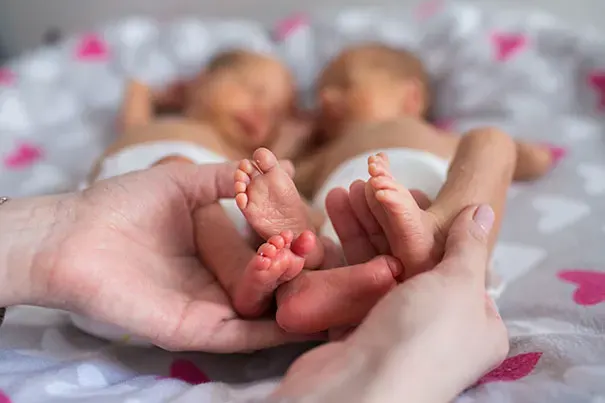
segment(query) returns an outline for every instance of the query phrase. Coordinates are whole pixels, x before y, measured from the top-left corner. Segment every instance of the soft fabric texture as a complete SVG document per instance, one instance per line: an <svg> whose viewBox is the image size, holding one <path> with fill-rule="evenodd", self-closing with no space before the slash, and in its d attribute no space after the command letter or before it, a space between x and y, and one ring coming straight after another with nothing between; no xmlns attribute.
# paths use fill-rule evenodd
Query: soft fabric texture
<svg viewBox="0 0 605 403"><path fill-rule="evenodd" d="M513 187L495 259L500 273L509 284L498 305L509 328L512 348L508 359L457 400L461 403L494 402L604 403L605 345L603 334L605 313L605 264L602 248L605 232L605 144L603 140L605 101L605 40L594 31L569 28L548 16L522 11L487 9L435 0L416 10L362 9L289 18L270 32L256 24L243 21L200 21L188 19L165 24L138 18L110 24L51 47L22 56L0 71L0 194L23 196L73 188L87 175L93 161L109 143L124 81L129 74L157 86L179 75L193 74L216 50L241 45L281 55L296 72L303 101L311 105L311 83L324 62L348 43L372 38L416 49L430 67L437 93L433 114L440 125L458 133L480 125L496 125L518 137L559 144L569 151L549 177L535 183ZM137 349L100 341L75 330L64 313L34 308L11 309L0 332L0 402L129 402L191 401L235 402L267 395L302 347L293 346L247 355L172 354L154 349ZM443 374L435 374L436 387Z"/></svg>

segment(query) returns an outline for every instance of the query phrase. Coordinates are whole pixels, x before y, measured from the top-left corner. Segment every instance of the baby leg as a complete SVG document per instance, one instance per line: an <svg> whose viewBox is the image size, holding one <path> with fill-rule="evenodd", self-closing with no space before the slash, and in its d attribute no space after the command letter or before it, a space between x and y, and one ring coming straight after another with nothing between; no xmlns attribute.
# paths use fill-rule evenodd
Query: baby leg
<svg viewBox="0 0 605 403"><path fill-rule="evenodd" d="M265 240L286 230L291 230L296 238L306 230L313 230L314 226L307 207L290 176L279 164L276 156L267 149L261 148L256 151L253 156L253 161L245 160L241 162L235 177L236 202L253 229ZM316 268L320 266L324 257L324 252L322 244L318 242L316 247L306 258L306 268Z"/></svg>
<svg viewBox="0 0 605 403"><path fill-rule="evenodd" d="M495 212L496 218L489 240L489 249L493 248L498 235L507 198L507 192L512 180L515 169L517 157L517 148L511 137L496 129L487 128L475 130L468 133L461 141L449 170L447 181L443 186L434 202L428 210L435 216L437 226L441 233L447 233L451 224L460 211L469 205L486 204L490 205Z"/></svg>

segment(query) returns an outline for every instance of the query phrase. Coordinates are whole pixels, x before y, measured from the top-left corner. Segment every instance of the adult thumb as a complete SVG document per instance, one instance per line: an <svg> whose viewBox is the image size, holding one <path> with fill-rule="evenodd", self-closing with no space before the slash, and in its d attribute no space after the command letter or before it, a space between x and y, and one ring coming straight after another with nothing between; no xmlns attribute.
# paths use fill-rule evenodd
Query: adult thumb
<svg viewBox="0 0 605 403"><path fill-rule="evenodd" d="M233 198L235 195L234 182L234 174L237 168L237 163L231 162L226 163L208 164L172 163L155 167L151 170L163 170L180 189L193 208L211 204L223 198Z"/></svg>
<svg viewBox="0 0 605 403"><path fill-rule="evenodd" d="M488 244L489 235L495 219L494 210L488 205L481 205L465 208L454 221L447 235L444 258L443 263L448 263L443 265L443 269L448 270L454 270L458 272L465 271L474 276L478 275L484 280L489 257Z"/></svg>

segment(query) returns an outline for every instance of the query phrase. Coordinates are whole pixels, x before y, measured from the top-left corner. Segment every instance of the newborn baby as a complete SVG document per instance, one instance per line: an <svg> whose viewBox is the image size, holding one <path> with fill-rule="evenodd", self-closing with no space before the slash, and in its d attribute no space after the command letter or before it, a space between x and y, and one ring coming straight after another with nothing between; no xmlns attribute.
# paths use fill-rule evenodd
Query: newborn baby
<svg viewBox="0 0 605 403"><path fill-rule="evenodd" d="M377 44L364 44L344 51L325 68L318 81L319 137L316 147L297 161L295 180L299 190L319 207L324 206L328 192L335 188L352 186L350 191L359 191L361 184L355 181L371 175L371 179L361 187L368 202L367 206L352 206L365 220L361 224L374 241L377 254L392 254L404 264L406 278L433 267L442 258L445 236L454 217L467 205L489 203L496 213L496 224L491 234L490 247L495 243L506 199L507 190L513 178L519 180L536 179L547 173L556 160L550 147L515 142L505 133L492 128L474 130L463 136L443 132L426 122L426 113L431 104L427 74L421 62L409 52ZM272 217L279 229L288 228L284 223L301 221L303 210L293 211L292 203L279 202L276 195L291 194L295 186L284 184L290 180L281 174L282 186L276 183L258 185L282 189L263 201L255 200L255 205L281 212L279 219ZM238 199L245 212L247 201L252 198L256 185L249 162L243 162L237 187ZM278 320L283 327L298 331L319 331L312 322L291 322L292 315L281 315L278 309ZM327 221L321 233L338 242L331 224ZM418 189L425 195L414 199L408 189ZM251 223L259 213L250 213L246 214ZM280 298L283 310L287 305L287 298Z"/></svg>
<svg viewBox="0 0 605 403"><path fill-rule="evenodd" d="M430 106L430 92L427 74L421 61L408 51L375 44L365 44L345 50L325 68L318 82L318 99L320 106L320 130L323 142L319 150L298 163L296 180L307 193L315 196L316 203L323 203L329 190L363 177L368 157L382 151L391 161L392 176L407 189L420 189L434 202L426 212L410 203L397 215L388 209L384 212L375 205L374 216L383 218L381 225L389 235L389 221L405 218L407 231L398 242L391 242L395 256L400 258L411 274L425 269L436 260L417 250L420 246L411 245L421 239L428 244L434 244L430 239L446 232L452 219L467 205L484 202L493 205L499 223L511 177L517 180L529 180L539 178L549 171L555 161L550 147L512 141L505 133L493 128L475 130L463 136L443 132L426 122L426 114ZM383 165L385 157L379 161L370 161L370 173L373 178L368 184L367 194L379 192L386 182ZM388 203L383 197L386 193L380 192L379 202Z"/></svg>

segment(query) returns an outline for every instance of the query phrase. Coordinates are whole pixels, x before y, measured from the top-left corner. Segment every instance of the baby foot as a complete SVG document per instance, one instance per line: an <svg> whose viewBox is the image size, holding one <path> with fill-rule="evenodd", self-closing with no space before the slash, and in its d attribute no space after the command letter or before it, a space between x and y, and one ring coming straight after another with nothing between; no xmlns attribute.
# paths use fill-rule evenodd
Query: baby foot
<svg viewBox="0 0 605 403"><path fill-rule="evenodd" d="M252 227L264 240L285 230L292 230L296 238L304 231L313 228L307 209L294 183L289 175L279 164L277 159L273 153L267 149L259 148L253 155L253 162L249 160L242 160L235 175L235 183L236 203ZM319 248L307 257L307 267L318 267L323 259L323 251Z"/></svg>
<svg viewBox="0 0 605 403"><path fill-rule="evenodd" d="M362 264L325 270L313 271L305 271L291 281L281 286L276 293L278 309L276 315L277 322L284 330L295 333L308 334L324 331L331 328L355 325L359 324L379 300L397 284L396 278L402 274L401 262L390 256L381 256Z"/></svg>
<svg viewBox="0 0 605 403"><path fill-rule="evenodd" d="M380 153L368 159L368 170L371 177L366 186L366 196L370 209L384 231L389 242L393 255L401 261L405 268L405 277L407 278L433 267L436 263L436 240L437 226L435 220L431 214L421 209L409 190L397 183L389 170L389 162L386 154Z"/></svg>
<svg viewBox="0 0 605 403"><path fill-rule="evenodd" d="M303 268L305 259L290 250L293 239L293 231L284 231L279 235L271 236L268 241L259 247L257 255L252 258L235 287L233 298L233 304L236 310L240 315L248 317L256 317L262 315L268 307L272 299L273 293L279 285L291 280L299 274Z"/></svg>

